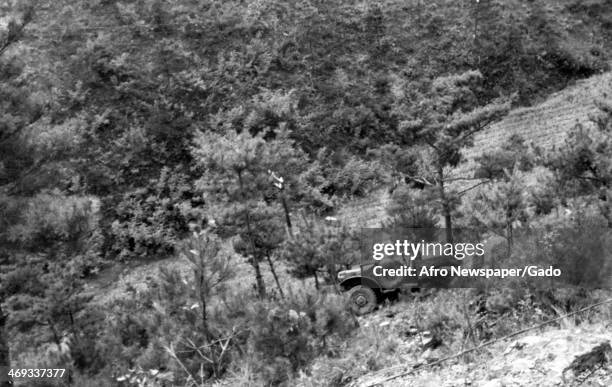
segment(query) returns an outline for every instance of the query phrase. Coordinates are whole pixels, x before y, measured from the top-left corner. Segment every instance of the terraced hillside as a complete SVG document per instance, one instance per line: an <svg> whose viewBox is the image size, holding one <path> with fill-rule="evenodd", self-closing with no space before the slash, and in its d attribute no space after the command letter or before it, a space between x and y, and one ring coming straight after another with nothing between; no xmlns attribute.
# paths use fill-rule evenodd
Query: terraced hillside
<svg viewBox="0 0 612 387"><path fill-rule="evenodd" d="M354 201L339 209L335 217L340 223L348 225L350 227L380 227L381 223L387 218L386 209L390 199L389 189L382 188L366 198Z"/></svg>
<svg viewBox="0 0 612 387"><path fill-rule="evenodd" d="M612 73L606 73L577 82L572 86L554 94L544 102L533 107L521 108L512 111L501 121L493 124L475 137L474 146L465 150L464 154L468 160L481 154L495 149L512 135L518 134L528 142L546 149L562 144L568 131L578 123L588 124L590 114L596 111L595 101L611 90L612 82Z"/></svg>
<svg viewBox="0 0 612 387"><path fill-rule="evenodd" d="M605 73L578 82L574 85L554 94L543 102L532 107L520 108L513 110L502 120L491 125L475 137L474 146L463 151L466 161L453 173L458 176L469 176L474 167L474 158L486 152L493 151L507 140L511 135L518 134L528 142L545 149L549 149L562 144L568 132L578 123L589 126L589 115L597 111L595 100L612 91L612 73ZM380 189L367 198L352 202L339 210L335 217L341 222L351 227L378 227L387 218L386 207L390 199L388 189Z"/></svg>

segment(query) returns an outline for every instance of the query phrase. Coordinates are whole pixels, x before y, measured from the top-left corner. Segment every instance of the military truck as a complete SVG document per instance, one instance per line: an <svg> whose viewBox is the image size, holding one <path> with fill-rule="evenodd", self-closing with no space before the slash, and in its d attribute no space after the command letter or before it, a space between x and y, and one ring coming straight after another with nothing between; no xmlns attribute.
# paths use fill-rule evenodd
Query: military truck
<svg viewBox="0 0 612 387"><path fill-rule="evenodd" d="M452 257L444 256L437 256L424 259L411 261L401 260L384 260L379 262L362 264L356 267L338 272L337 276L340 288L349 295L349 306L355 314L362 315L372 312L377 306L385 300L396 300L401 292L417 292L423 287L445 287L444 279L422 279L417 276L395 276L375 275L374 271L380 272L381 268L375 269L378 265L385 269L398 269L412 267L418 272L422 266L431 266L438 268L454 266L461 264Z"/></svg>

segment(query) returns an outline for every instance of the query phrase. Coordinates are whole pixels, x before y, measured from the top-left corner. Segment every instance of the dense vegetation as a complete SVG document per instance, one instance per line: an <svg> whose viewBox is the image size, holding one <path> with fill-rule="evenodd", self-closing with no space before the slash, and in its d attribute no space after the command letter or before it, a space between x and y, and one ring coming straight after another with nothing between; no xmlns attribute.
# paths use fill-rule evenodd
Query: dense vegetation
<svg viewBox="0 0 612 387"><path fill-rule="evenodd" d="M319 228L317 219L383 185L395 187L390 214L403 225L452 227L456 224L505 230L506 254L512 254L512 232L517 222L551 225L567 231L552 215L557 208L573 208L575 221L610 228L612 102L603 100L594 130L575 129L565 147L549 153L531 149L519 138L479 160L482 182L476 190L456 192L447 182L447 171L462 162L460 149L471 145L472 135L514 107L532 104L575 81L607 70L612 39L610 0L352 1L168 1L81 1L3 2L0 22L0 364L69 366L71 385L137 385L137 379L159 386L170 383L198 385L220 379L278 385L293 379L320 357L336 358L357 324L336 295L320 295L321 283L333 283L337 269L354 262L356 237L352 230ZM190 276L166 269L152 279L146 291L135 291L110 304L100 304L86 286L112 267L171 257L188 259ZM293 277L314 279L315 289L295 290L287 280L286 266ZM247 262L251 269L237 274L235 261ZM541 184L525 188L526 176L535 176ZM264 267L274 278L273 286L263 278ZM527 293L510 295L515 302ZM567 242L560 232L556 244Z"/></svg>

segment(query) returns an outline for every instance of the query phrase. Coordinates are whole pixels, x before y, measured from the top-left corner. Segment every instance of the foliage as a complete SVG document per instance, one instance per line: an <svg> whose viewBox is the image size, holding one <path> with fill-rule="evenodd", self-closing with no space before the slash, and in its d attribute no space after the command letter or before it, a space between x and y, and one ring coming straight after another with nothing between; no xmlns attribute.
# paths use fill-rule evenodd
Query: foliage
<svg viewBox="0 0 612 387"><path fill-rule="evenodd" d="M365 160L349 154L342 150L334 152L324 148L317 153L316 158L300 177L305 187L312 187L310 192L313 199L307 196L303 198L316 210L323 212L333 206L333 202L330 203L330 198L335 199L357 197L362 197L373 191L373 189L387 180L386 172L380 163L374 160Z"/></svg>
<svg viewBox="0 0 612 387"><path fill-rule="evenodd" d="M280 257L291 265L291 274L299 278L314 277L316 289L320 289L319 276L323 274L327 274L329 282L335 283L337 271L341 268L350 266L358 261L359 249L357 234L345 227L326 227L311 220L304 225L294 237L286 240L280 251Z"/></svg>
<svg viewBox="0 0 612 387"><path fill-rule="evenodd" d="M602 216L608 219L608 225L612 224L609 202L610 198L610 185L612 181L612 165L610 161L610 157L612 150L612 139L610 135L612 111L612 104L608 98L598 102L599 112L592 117L594 127L588 127L579 123L569 134L564 145L550 154L544 161L545 165L554 172L558 190L566 197L572 198L581 197L596 203Z"/></svg>
<svg viewBox="0 0 612 387"><path fill-rule="evenodd" d="M411 189L408 185L402 184L395 189L391 196L391 200L386 210L391 219L385 227L396 227L401 229L412 228L436 228L438 221L435 210L429 204L429 195L422 191Z"/></svg>
<svg viewBox="0 0 612 387"><path fill-rule="evenodd" d="M270 197L273 189L269 176L269 171L273 171L285 179L285 185L289 191L295 189L297 176L304 163L303 155L295 148L286 131L272 132L273 138L267 141L263 132L253 135L247 131L237 132L231 130L223 134L208 132L200 133L196 140L196 146L193 151L198 163L203 169L203 175L197 182L198 187L205 191L208 195L217 194L217 200L234 200L238 197L249 199L253 196L264 198Z"/></svg>
<svg viewBox="0 0 612 387"><path fill-rule="evenodd" d="M210 217L215 219L221 233L224 237L239 236L242 242L237 245L238 251L248 258L255 271L255 279L260 295L265 295L265 286L260 273L259 262L266 257L269 259L270 253L280 242L277 238L282 238L278 225L274 223L272 200L278 195L274 190L270 177L271 171L284 177L283 190L294 193L297 188L297 177L304 164L303 155L295 149L286 131L269 133L273 138L267 141L263 132L253 135L245 130L238 134L231 129L226 134L202 133L197 137L194 157L203 169L203 176L196 182L196 186L203 191L209 204Z"/></svg>
<svg viewBox="0 0 612 387"><path fill-rule="evenodd" d="M220 291L225 293L224 304L212 303L209 318L209 335L205 335L201 325L197 278L185 277L175 272L165 272L150 291L136 295L109 306L109 326L105 329L99 346L105 359L120 360L112 366L123 382L131 386L138 379L156 380L158 374L177 383L210 381L248 367L260 384L280 384L295 376L298 371L306 369L313 358L333 348L355 328L355 324L344 307L344 303L339 297L302 291L290 294L284 301L262 300L243 291Z"/></svg>
<svg viewBox="0 0 612 387"><path fill-rule="evenodd" d="M480 131L489 124L505 115L510 107L510 99L502 98L484 106L480 106L474 89L483 78L479 71L469 71L464 73L435 78L423 94L420 102L416 106L410 105L411 99L405 97L397 101L396 109L403 114L397 141L404 144L417 140L425 146L421 149L420 163L417 177L408 177L412 180L422 182L428 186L427 192L433 196L443 217L447 241L452 241L452 216L458 198L446 188L448 168L456 167L462 160L461 149L472 144L474 134Z"/></svg>
<svg viewBox="0 0 612 387"><path fill-rule="evenodd" d="M528 236L524 231L517 240L521 240L514 257L517 261L524 261L528 251L530 261L539 263L543 265L553 265L561 270L563 274L562 281L569 288L584 288L588 289L599 288L608 281L611 270L606 255L610 241L610 234L606 219L588 207L582 206L575 208L571 216L564 216L549 220L545 227L531 229Z"/></svg>
<svg viewBox="0 0 612 387"><path fill-rule="evenodd" d="M468 226L490 231L502 235L507 241L507 250L509 254L513 243L513 230L517 227L527 227L534 201L540 200L537 211L545 211L542 195L529 182L533 174L533 169L538 159L536 150L526 145L523 139L517 136L511 136L499 149L482 155L476 159L478 168L474 175L481 180L481 187L467 195L462 206L462 211L466 216L466 222Z"/></svg>
<svg viewBox="0 0 612 387"><path fill-rule="evenodd" d="M252 318L260 323L254 325L250 341L253 351L254 369L259 372L264 383L277 385L287 381L299 370L308 365L316 355L323 353L337 340L346 337L356 326L344 308L342 300L336 297L324 297L306 293L292 295L291 299L285 303L278 306L271 306L263 304L254 306Z"/></svg>
<svg viewBox="0 0 612 387"><path fill-rule="evenodd" d="M524 181L525 177L516 170L507 174L507 180L501 181L480 189L464 208L464 212L469 214L470 224L478 229L484 229L499 233L507 239L509 251L512 247L513 239L513 230L519 226L527 226L527 222L529 218L527 209L529 198L529 194L526 189Z"/></svg>
<svg viewBox="0 0 612 387"><path fill-rule="evenodd" d="M206 331L208 330L207 322L208 318L207 313L207 305L213 292L217 292L222 291L227 282L234 274L231 265L230 257L226 254L221 254L221 243L218 238L203 231L199 233L194 232L193 236L186 241L182 247L181 255L189 260L193 267L194 285L196 293L195 298L199 299L199 307L201 311L202 321L203 326Z"/></svg>
<svg viewBox="0 0 612 387"><path fill-rule="evenodd" d="M202 214L201 202L194 193L192 185L184 174L177 171L173 172L167 168L163 168L158 179L151 182L149 187L136 189L123 195L123 198L114 211L114 220L111 225L112 251L121 259L137 257L163 257L173 253L180 238L187 233L189 221L200 223L205 221Z"/></svg>
<svg viewBox="0 0 612 387"><path fill-rule="evenodd" d="M31 265L29 269L18 269L10 271L6 277L0 292L6 300L6 308L9 312L8 327L15 332L29 332L27 339L22 345L29 347L49 346L50 350L44 360L52 366L81 370L93 368L97 360L88 347L91 343L93 332L88 331L86 320L92 317L92 312L86 308L91 296L83 293L83 282L77 275L69 272L63 264L43 263L33 259L27 262Z"/></svg>
<svg viewBox="0 0 612 387"><path fill-rule="evenodd" d="M535 165L538 159L538 150L526 145L524 139L517 135L513 135L496 150L492 152L486 153L476 158L478 169L474 176L478 178L500 180L507 180L508 174L515 170L526 172L530 171Z"/></svg>
<svg viewBox="0 0 612 387"><path fill-rule="evenodd" d="M289 230L289 221L299 211L325 216L339 204L391 182L395 185L389 212L396 224L423 227L437 224L436 216L455 217L461 197L448 189L447 171L462 162L460 148L471 145L471 135L506 112L511 102L497 97L518 94L514 102L526 106L572 82L607 69L611 41L608 0L478 1L381 2L327 1L141 1L53 2L44 0L31 6L22 2L3 3L0 33L0 363L8 362L8 343L19 361L35 354L36 364L64 364L75 369L74 384L117 382L108 375L126 376L124 383L160 383L168 376L175 383L228 376L230 372L254 372L252 384L281 384L307 369L317 356L332 353L353 327L338 298L289 294L284 301L228 293L224 285L231 272L224 247L229 244L253 265L260 290L265 288L258 264L283 256L299 278L325 270L333 279L338 265L353 263L355 236L345 228L331 234L316 227ZM590 213L581 218L586 224L610 218L610 102L602 101L594 129L576 128L565 146L549 155L533 155L519 139L480 160L478 177L498 181L471 198L478 222L494 228L533 216L551 217L566 206ZM103 308L90 299L89 284L111 260L156 259L174 255L189 257L195 278L186 279L174 271L163 271L150 287ZM554 254L568 264L581 253L570 247L564 256L562 239L579 237L557 224ZM450 303L440 302L446 310L432 311L428 327L457 328ZM538 162L537 183L521 194L522 180ZM523 297L501 295L490 304L504 306ZM207 223L213 227L206 234L189 234Z"/></svg>

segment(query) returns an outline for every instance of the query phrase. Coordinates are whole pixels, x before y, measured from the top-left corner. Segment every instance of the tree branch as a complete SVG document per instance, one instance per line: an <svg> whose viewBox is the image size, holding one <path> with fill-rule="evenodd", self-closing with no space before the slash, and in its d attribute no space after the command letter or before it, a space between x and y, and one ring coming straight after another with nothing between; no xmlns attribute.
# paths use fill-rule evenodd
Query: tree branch
<svg viewBox="0 0 612 387"><path fill-rule="evenodd" d="M0 46L0 56L14 43L18 41L22 36L23 31L28 24L33 20L34 12L33 8L30 6L24 13L22 17L21 22L16 28L16 30L11 30L11 22L9 22L9 30L6 37L4 41Z"/></svg>
<svg viewBox="0 0 612 387"><path fill-rule="evenodd" d="M463 190L457 193L456 195L462 195L473 189L477 188L479 186L487 183L491 181L489 180L484 180L476 184L469 188Z"/></svg>
<svg viewBox="0 0 612 387"><path fill-rule="evenodd" d="M469 181L477 180L481 180L484 178L470 177L455 177L457 178L452 178L444 179L444 182L450 182L462 180L471 180Z"/></svg>
<svg viewBox="0 0 612 387"><path fill-rule="evenodd" d="M405 177L409 179L425 185L433 186L436 184L428 180L424 177L413 176L409 175L405 175Z"/></svg>

